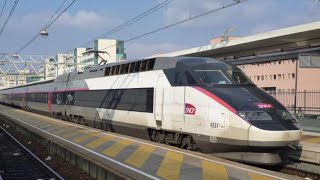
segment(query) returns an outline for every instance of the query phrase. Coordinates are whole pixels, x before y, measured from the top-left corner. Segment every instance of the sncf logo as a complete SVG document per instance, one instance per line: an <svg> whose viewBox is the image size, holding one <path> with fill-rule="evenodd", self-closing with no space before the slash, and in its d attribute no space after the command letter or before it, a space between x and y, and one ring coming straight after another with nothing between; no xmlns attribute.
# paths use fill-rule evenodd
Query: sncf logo
<svg viewBox="0 0 320 180"><path fill-rule="evenodd" d="M185 106L185 114L194 115L195 115L196 112L196 108L191 104L186 103Z"/></svg>
<svg viewBox="0 0 320 180"><path fill-rule="evenodd" d="M273 108L274 107L270 104L264 103L256 103L256 105L258 108L265 109Z"/></svg>

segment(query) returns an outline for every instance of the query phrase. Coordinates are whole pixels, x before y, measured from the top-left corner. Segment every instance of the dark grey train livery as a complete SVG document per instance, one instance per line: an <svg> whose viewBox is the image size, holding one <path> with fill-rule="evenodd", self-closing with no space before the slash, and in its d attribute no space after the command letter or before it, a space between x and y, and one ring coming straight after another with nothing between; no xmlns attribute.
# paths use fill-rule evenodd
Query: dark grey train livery
<svg viewBox="0 0 320 180"><path fill-rule="evenodd" d="M298 145L302 131L301 126L288 110L271 96L254 85L242 72L239 68L230 64L210 58L176 57L168 58L157 58L118 62L86 69L82 72L74 72L59 76L55 79L2 90L0 92L0 99L1 103L32 111L46 114L109 131L120 133L157 142L178 146L185 149L196 150L235 160L254 163L271 164L276 164L282 161L281 153L289 147Z"/></svg>

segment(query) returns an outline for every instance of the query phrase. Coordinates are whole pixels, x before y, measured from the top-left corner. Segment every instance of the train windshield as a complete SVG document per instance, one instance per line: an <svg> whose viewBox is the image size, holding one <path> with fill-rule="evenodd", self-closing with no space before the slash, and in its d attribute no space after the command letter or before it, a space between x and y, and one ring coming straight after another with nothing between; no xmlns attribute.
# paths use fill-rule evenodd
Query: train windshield
<svg viewBox="0 0 320 180"><path fill-rule="evenodd" d="M195 70L196 73L203 83L207 85L224 84L244 85L252 84L252 82L240 71L228 70L224 71L218 70Z"/></svg>
<svg viewBox="0 0 320 180"><path fill-rule="evenodd" d="M206 85L221 84L231 84L230 80L219 70L195 70L196 73L199 77Z"/></svg>
<svg viewBox="0 0 320 180"><path fill-rule="evenodd" d="M227 77L231 78L232 84L241 85L249 85L254 84L242 73L244 72L233 70L226 70L225 72Z"/></svg>

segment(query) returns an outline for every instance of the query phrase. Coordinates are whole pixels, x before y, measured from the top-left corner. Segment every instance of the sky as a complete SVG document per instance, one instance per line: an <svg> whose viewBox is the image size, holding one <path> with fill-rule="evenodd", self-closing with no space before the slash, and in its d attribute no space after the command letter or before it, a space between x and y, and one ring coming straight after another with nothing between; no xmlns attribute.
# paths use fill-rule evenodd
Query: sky
<svg viewBox="0 0 320 180"><path fill-rule="evenodd" d="M249 0L245 2L213 13L188 22L126 43L125 46L128 59L134 59L149 56L154 54L171 52L175 51L209 44L210 39L220 37L226 29L231 28L234 30L228 34L234 36L246 36L287 27L308 23L316 21L320 21L320 4L313 0ZM54 55L58 53L63 53L72 50L102 34L111 30L119 25L164 1L165 0L119 0L115 1L97 0L78 0L48 29L49 35L47 38L39 37L25 49L20 54L40 55ZM35 36L48 21L63 1L64 0L20 0L18 5L4 31L0 37L0 53L12 53L16 52ZM222 6L230 3L233 0L176 0L157 11L126 28L107 37L110 39L126 40L162 27ZM7 0L7 4L3 14L0 20L0 27L2 27L3 23L9 12L9 11L15 0ZM0 0L0 8L1 8L5 0ZM67 0L68 5L72 0Z"/></svg>

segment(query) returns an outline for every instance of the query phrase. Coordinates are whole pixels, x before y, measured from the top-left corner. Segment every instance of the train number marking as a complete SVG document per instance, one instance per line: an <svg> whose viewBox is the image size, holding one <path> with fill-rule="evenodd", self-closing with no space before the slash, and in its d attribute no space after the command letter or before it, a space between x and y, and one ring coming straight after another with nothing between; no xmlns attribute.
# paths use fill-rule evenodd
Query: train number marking
<svg viewBox="0 0 320 180"><path fill-rule="evenodd" d="M185 114L194 115L195 115L196 112L196 108L191 104L186 103L185 106Z"/></svg>
<svg viewBox="0 0 320 180"><path fill-rule="evenodd" d="M220 123L211 122L210 124L210 128L217 129L224 129L224 126L219 124Z"/></svg>

